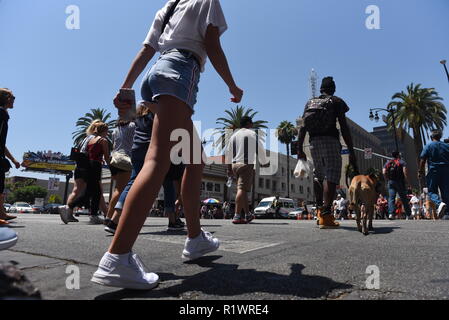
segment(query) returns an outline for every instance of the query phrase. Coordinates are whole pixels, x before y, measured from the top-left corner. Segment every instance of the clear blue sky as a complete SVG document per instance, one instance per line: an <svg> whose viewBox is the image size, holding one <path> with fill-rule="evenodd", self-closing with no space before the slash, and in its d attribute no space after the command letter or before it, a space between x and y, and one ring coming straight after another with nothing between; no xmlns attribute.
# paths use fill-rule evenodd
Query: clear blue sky
<svg viewBox="0 0 449 320"><path fill-rule="evenodd" d="M449 43L446 38L449 27L449 0L410 0L406 1L378 0L277 0L220 0L230 28L221 39L237 82L246 92L242 105L259 110L259 119L269 120L269 125L274 128L283 120L294 121L302 112L309 95L308 77L312 68L316 69L320 77L333 75L337 83L337 94L346 100L351 109L348 116L369 131L375 125L368 120L369 107L386 107L394 93L403 90L412 82L437 89L449 109L449 84L439 61L445 58L449 61ZM150 26L155 13L166 1L160 0L107 1L103 0L0 0L0 86L13 89L17 97L15 110L11 111L10 129L7 146L19 160L26 151L49 150L69 153L76 120L92 108L105 108L115 113L111 102L121 83ZM215 119L224 114L223 110L232 107L227 89L209 64L201 80L199 98L194 119L203 121L203 129L215 127ZM65 24L67 16L65 10L68 5L78 5L81 11L81 30L67 30ZM380 8L381 30L368 30L365 26L367 5L376 5ZM24 175L15 170L12 175ZM135 87L139 91L140 79Z"/></svg>

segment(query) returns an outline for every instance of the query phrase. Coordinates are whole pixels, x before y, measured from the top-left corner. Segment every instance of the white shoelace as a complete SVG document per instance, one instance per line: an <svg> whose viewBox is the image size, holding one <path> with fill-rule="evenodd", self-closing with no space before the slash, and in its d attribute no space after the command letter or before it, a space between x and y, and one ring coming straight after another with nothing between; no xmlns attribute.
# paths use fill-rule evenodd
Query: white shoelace
<svg viewBox="0 0 449 320"><path fill-rule="evenodd" d="M207 239L209 241L213 241L213 235L209 232L206 231L202 229L203 234L205 239Z"/></svg>

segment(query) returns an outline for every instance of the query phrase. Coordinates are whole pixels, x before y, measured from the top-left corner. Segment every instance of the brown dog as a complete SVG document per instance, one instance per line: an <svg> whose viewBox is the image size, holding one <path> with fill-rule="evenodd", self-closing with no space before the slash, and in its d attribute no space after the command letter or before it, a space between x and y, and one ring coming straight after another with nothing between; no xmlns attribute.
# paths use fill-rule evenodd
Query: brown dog
<svg viewBox="0 0 449 320"><path fill-rule="evenodd" d="M357 226L359 231L368 236L369 231L374 231L373 224L374 212L375 206L381 186L379 178L374 175L367 176L365 175L360 175L353 178L351 185L349 189L350 210L355 212L357 216Z"/></svg>

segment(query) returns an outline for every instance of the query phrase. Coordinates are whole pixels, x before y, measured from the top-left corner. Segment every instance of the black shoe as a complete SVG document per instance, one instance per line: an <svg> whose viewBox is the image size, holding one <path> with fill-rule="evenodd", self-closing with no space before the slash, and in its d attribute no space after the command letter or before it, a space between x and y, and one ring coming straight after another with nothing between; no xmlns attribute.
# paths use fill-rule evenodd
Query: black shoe
<svg viewBox="0 0 449 320"><path fill-rule="evenodd" d="M176 219L176 224L184 226L187 225L179 218Z"/></svg>
<svg viewBox="0 0 449 320"><path fill-rule="evenodd" d="M112 220L108 218L105 218L104 221L104 225L107 226L108 226L109 223L113 221Z"/></svg>
<svg viewBox="0 0 449 320"><path fill-rule="evenodd" d="M107 232L115 235L116 230L118 226L119 225L115 224L112 220L109 220L108 224L105 226L104 230Z"/></svg>
<svg viewBox="0 0 449 320"><path fill-rule="evenodd" d="M183 223L181 224L180 224L177 222L173 223L175 224L169 223L169 225L167 231L184 231L184 227L185 227Z"/></svg>

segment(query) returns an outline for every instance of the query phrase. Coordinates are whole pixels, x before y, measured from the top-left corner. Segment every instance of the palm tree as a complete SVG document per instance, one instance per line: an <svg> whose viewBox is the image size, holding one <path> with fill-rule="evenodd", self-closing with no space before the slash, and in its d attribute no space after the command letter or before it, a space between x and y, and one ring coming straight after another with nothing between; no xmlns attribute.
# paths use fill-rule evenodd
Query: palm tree
<svg viewBox="0 0 449 320"><path fill-rule="evenodd" d="M415 85L413 83L407 87L407 92L402 91L396 94L392 97L393 101L389 104L389 108L396 107L396 124L393 123L391 114L387 120L389 128L393 128L394 125L407 132L412 132L416 151L418 155L422 153L423 147L426 143L429 136L429 132L435 129L443 129L447 124L447 109L441 101L443 100L433 88L421 88L421 84Z"/></svg>
<svg viewBox="0 0 449 320"><path fill-rule="evenodd" d="M250 108L246 108L242 106L238 106L234 109L224 111L229 116L227 117L217 118L216 124L221 127L216 129L214 134L219 134L220 136L215 145L219 147L222 152L225 148L226 138L226 134L228 130L237 130L242 128L241 123L242 118L248 116L253 119L253 128L256 130L267 129L267 121L257 120L259 121L254 121L254 117L259 113ZM261 132L259 133L263 135L265 133Z"/></svg>
<svg viewBox="0 0 449 320"><path fill-rule="evenodd" d="M290 157L291 145L294 140L298 135L298 131L296 127L292 123L288 121L283 121L277 129L276 135L281 143L286 145L287 153L287 197L290 198Z"/></svg>
<svg viewBox="0 0 449 320"><path fill-rule="evenodd" d="M111 145L112 137L112 133L117 124L116 120L110 120L112 116L106 109L97 109L91 109L91 113L86 113L84 117L79 118L76 124L77 130L73 134L74 146L80 147L81 144L86 137L86 131L93 121L99 120L107 124L109 128L108 141Z"/></svg>

